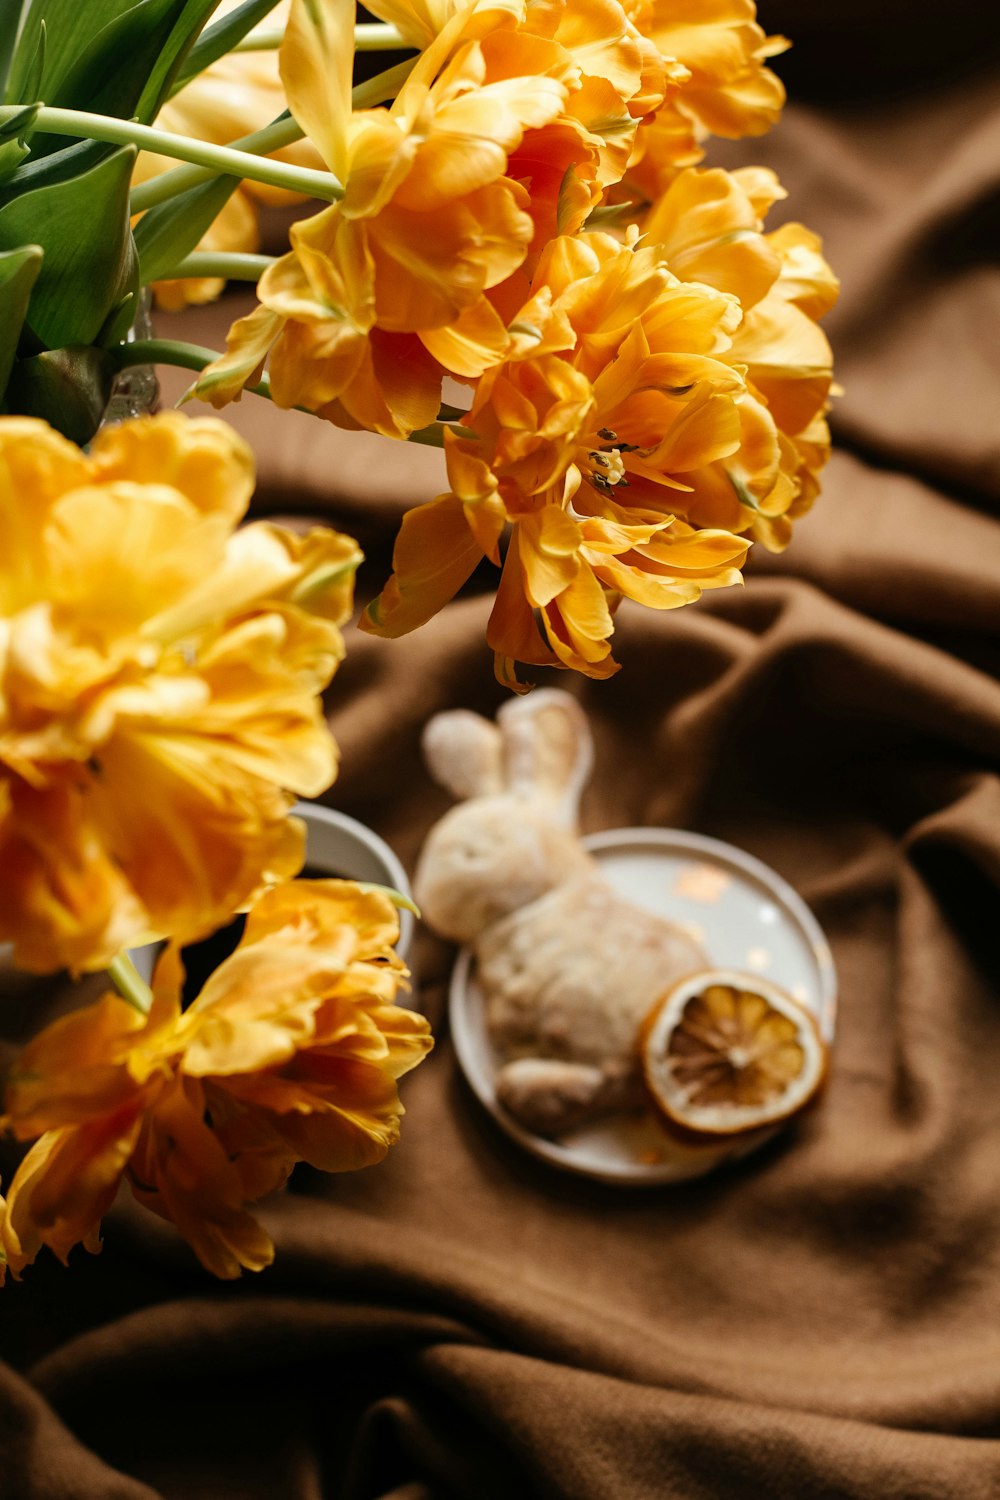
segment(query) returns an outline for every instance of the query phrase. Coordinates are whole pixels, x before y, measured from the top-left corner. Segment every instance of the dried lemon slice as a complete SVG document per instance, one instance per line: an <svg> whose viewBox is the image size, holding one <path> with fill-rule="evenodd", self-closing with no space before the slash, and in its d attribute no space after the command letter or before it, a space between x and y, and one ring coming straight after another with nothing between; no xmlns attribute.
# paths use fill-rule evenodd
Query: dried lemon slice
<svg viewBox="0 0 1000 1500"><path fill-rule="evenodd" d="M646 1085L666 1124L689 1139L709 1140L735 1136L777 1124L795 1114L814 1096L825 1076L827 1052L812 1015L778 987L764 977L717 969L690 976L666 992L647 1017L641 1036L641 1062Z"/></svg>

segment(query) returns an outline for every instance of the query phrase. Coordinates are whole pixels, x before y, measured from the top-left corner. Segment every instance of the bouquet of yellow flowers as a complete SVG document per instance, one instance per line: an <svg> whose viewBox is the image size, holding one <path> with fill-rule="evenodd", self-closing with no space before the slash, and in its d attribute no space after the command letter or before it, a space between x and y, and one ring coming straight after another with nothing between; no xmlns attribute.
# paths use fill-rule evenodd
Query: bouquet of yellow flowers
<svg viewBox="0 0 1000 1500"><path fill-rule="evenodd" d="M524 664L612 675L614 614L622 598L666 610L738 581L751 542L779 550L814 499L829 446L830 348L817 323L837 293L816 237L793 221L767 232L764 219L784 192L769 170L702 168L706 138L761 134L778 119L784 91L766 61L786 44L758 27L752 0L368 0L375 21L357 21L354 0L14 0L0 14L0 932L27 969L107 970L117 989L36 1036L16 1065L6 1093L6 1128L31 1145L0 1209L0 1244L15 1275L45 1246L96 1245L100 1220L124 1179L140 1202L175 1223L207 1267L226 1277L267 1263L274 1249L247 1207L282 1182L298 1159L332 1171L377 1161L399 1133L398 1079L431 1045L425 1020L394 1003L403 977L393 893L342 881L298 881L304 833L290 806L332 784L337 756L319 701L340 660L360 551L348 536L241 523L253 489L253 457L225 422L170 412L108 424L109 403L131 368L170 363L195 372L192 393L220 408L248 392L348 428L442 447L448 487L403 517L390 576L360 625L388 638L413 630L443 608L485 557L500 571L486 637L501 681L522 692ZM227 279L255 281L259 306L233 324L224 352L146 336L135 325L145 287L169 307L213 297ZM245 937L185 1011L179 950L249 908ZM284 255L258 254L257 200L320 200L293 223ZM165 939L150 989L132 969L126 949ZM400 57L378 73L357 59L380 50Z"/></svg>

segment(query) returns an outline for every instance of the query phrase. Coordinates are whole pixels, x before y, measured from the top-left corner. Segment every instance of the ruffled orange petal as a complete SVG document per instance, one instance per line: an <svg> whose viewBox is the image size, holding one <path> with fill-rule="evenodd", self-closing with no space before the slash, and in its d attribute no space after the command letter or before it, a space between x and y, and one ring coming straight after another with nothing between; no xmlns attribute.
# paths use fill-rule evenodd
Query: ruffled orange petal
<svg viewBox="0 0 1000 1500"><path fill-rule="evenodd" d="M80 1125L47 1132L35 1143L19 1166L8 1189L6 1211L0 1231L7 1266L16 1278L45 1245L65 1264L72 1248L81 1243L94 1254L100 1249L100 1221L113 1203L138 1130L135 1110L129 1106Z"/></svg>
<svg viewBox="0 0 1000 1500"><path fill-rule="evenodd" d="M394 197L397 205L424 213L434 212L471 195L505 175L508 155L518 146L526 129L540 129L559 114L566 96L565 87L554 78L532 74L527 68L519 76L487 82L485 61L478 45L469 46L451 62L431 93L434 104L431 125L416 154L411 170Z"/></svg>
<svg viewBox="0 0 1000 1500"><path fill-rule="evenodd" d="M80 1124L98 1115L115 1113L130 1104L137 1106L143 1089L163 1059L172 1029L180 1014L179 1002L159 1006L151 1017L143 1016L116 993L110 992L96 1002L55 1021L28 1043L9 1073L5 1097L7 1124L19 1139L31 1139L49 1130Z"/></svg>
<svg viewBox="0 0 1000 1500"><path fill-rule="evenodd" d="M405 513L394 547L392 576L379 597L368 606L360 620L361 629L385 637L396 638L425 623L444 606L467 580L484 554L466 522L464 505L455 495L447 494Z"/></svg>
<svg viewBox="0 0 1000 1500"><path fill-rule="evenodd" d="M799 223L787 223L767 236L768 246L779 256L781 272L777 290L784 299L795 304L808 317L815 320L822 318L836 302L839 292L839 281L822 255L822 242L818 236Z"/></svg>
<svg viewBox="0 0 1000 1500"><path fill-rule="evenodd" d="M212 418L188 418L169 410L157 414L155 420L142 417L102 428L91 443L88 455L97 484L121 483L161 485L176 490L203 515L220 515L233 525L245 515L255 484L255 461L247 443L231 428Z"/></svg>
<svg viewBox="0 0 1000 1500"><path fill-rule="evenodd" d="M604 679L616 673L621 668L611 655L610 637L613 632L613 621L606 594L599 581L589 567L581 567L572 583L542 611L548 640L554 652L563 664L591 678Z"/></svg>
<svg viewBox="0 0 1000 1500"><path fill-rule="evenodd" d="M832 384L832 352L824 332L792 302L785 301L776 287L765 299L750 311L734 340L732 357L747 364L752 382L766 399L776 423L784 432L795 433L805 428L824 407Z"/></svg>
<svg viewBox="0 0 1000 1500"><path fill-rule="evenodd" d="M35 789L16 781L11 789L0 783L0 866L3 894L0 904L0 937L15 944L15 963L30 972L49 972L60 964L76 970L104 965L149 925L146 909L101 837L101 829L81 791L72 786Z"/></svg>
<svg viewBox="0 0 1000 1500"><path fill-rule="evenodd" d="M204 368L193 386L190 394L218 408L240 398L245 387L258 381L269 353L282 330L284 320L268 308L261 306L233 324L227 337L227 352Z"/></svg>
<svg viewBox="0 0 1000 1500"><path fill-rule="evenodd" d="M347 944L346 955L387 961L400 932L398 912L388 897L378 890L366 889L351 881L335 879L294 881L267 891L248 913L243 945L267 943L299 945L306 943L327 949L332 941Z"/></svg>
<svg viewBox="0 0 1000 1500"><path fill-rule="evenodd" d="M219 926L265 882L294 875L301 866L304 850L303 829L286 817L292 798L268 782L232 772L224 736L214 745L179 724L173 734L164 726L117 735L104 751L104 776L91 792L92 816L103 846L115 850L116 861L148 913L156 936L166 930L186 942Z"/></svg>
<svg viewBox="0 0 1000 1500"><path fill-rule="evenodd" d="M775 246L760 233L760 222L756 210L734 176L722 170L700 171L682 171L643 222L643 229L649 241L663 245L671 271L683 280L700 282L737 296L745 311L761 300L776 280L782 266Z"/></svg>
<svg viewBox="0 0 1000 1500"><path fill-rule="evenodd" d="M497 183L467 195L452 207L432 215L390 204L369 226L369 242L375 264L377 317L380 328L397 331L418 331L449 324L460 310L476 301L483 291L503 280L522 262L533 233L533 222L523 210L513 184Z"/></svg>
<svg viewBox="0 0 1000 1500"><path fill-rule="evenodd" d="M664 57L676 59L692 74L679 93L679 105L704 131L729 138L760 134L772 127L779 116L786 95L779 78L763 63L788 45L782 38L767 38L755 20L755 0L673 0L669 7L647 0L634 16L641 31L653 40Z"/></svg>
<svg viewBox="0 0 1000 1500"><path fill-rule="evenodd" d="M474 379L502 360L510 343L507 331L500 317L486 297L482 296L477 302L466 308L447 326L420 331L419 337L422 344L444 369L459 378Z"/></svg>
<svg viewBox="0 0 1000 1500"><path fill-rule="evenodd" d="M3 568L0 574L0 613L9 615L46 596L48 584L45 544L45 528L51 507L66 491L89 481L91 470L85 457L77 447L41 421L22 417L9 417L0 422L0 533L3 537Z"/></svg>
<svg viewBox="0 0 1000 1500"><path fill-rule="evenodd" d="M308 1053L297 1060L290 1077L280 1079L265 1077L233 1081L232 1091L261 1129L267 1128L297 1160L304 1160L322 1171L355 1171L378 1163L399 1139L400 1118L404 1112L394 1083L382 1073L348 1060L330 1059Z"/></svg>
<svg viewBox="0 0 1000 1500"><path fill-rule="evenodd" d="M237 1162L231 1159L210 1121L205 1093L198 1081L180 1079L157 1101L156 1110L144 1118L130 1163L129 1182L137 1202L175 1225L207 1269L222 1279L234 1279L245 1269L259 1271L273 1261L274 1243L245 1207L244 1182Z"/></svg>
<svg viewBox="0 0 1000 1500"><path fill-rule="evenodd" d="M199 584L207 571L222 565L232 522L222 510L200 513L181 493L165 484L119 479L73 490L54 507L46 537L52 601L56 609L86 615L88 633L107 642L142 629L150 617L168 610ZM102 580L99 593L94 588L95 578Z"/></svg>
<svg viewBox="0 0 1000 1500"><path fill-rule="evenodd" d="M580 569L579 554L582 538L579 525L559 507L549 505L523 517L519 523L521 561L527 596L535 608L547 605L573 583Z"/></svg>
<svg viewBox="0 0 1000 1500"><path fill-rule="evenodd" d="M486 631L487 643L494 652L496 677L502 684L520 692L525 691L525 685L518 681L515 664L552 665L557 660L543 637L527 594L520 556L519 528L515 528L511 538Z"/></svg>
<svg viewBox="0 0 1000 1500"><path fill-rule="evenodd" d="M417 334L391 333L374 328L368 338L364 359L351 382L341 393L339 399L320 409L319 415L347 428L359 428L403 440L433 423L439 411L444 370Z"/></svg>

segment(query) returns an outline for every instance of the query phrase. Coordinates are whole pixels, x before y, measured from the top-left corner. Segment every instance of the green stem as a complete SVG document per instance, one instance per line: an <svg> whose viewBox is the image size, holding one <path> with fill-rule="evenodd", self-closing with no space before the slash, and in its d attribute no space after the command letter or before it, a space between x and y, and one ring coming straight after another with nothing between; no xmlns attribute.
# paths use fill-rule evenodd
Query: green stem
<svg viewBox="0 0 1000 1500"><path fill-rule="evenodd" d="M450 430L461 436L472 437L474 433L458 424L446 421L437 421L422 429L412 432L409 437L408 441L419 444L443 449L445 431Z"/></svg>
<svg viewBox="0 0 1000 1500"><path fill-rule="evenodd" d="M141 212L203 183L220 174L205 168L191 165L173 169L133 188L130 201L132 213ZM234 152L265 156L303 139L304 133L289 113L285 112L268 126L231 143L227 149ZM413 56L354 87L352 95L352 107L359 110L373 107L394 97L418 60ZM241 169L235 174L244 177L253 175Z"/></svg>
<svg viewBox="0 0 1000 1500"><path fill-rule="evenodd" d="M244 53L276 50L282 43L284 36L284 28L255 31L247 34L235 47L231 48L231 53Z"/></svg>
<svg viewBox="0 0 1000 1500"><path fill-rule="evenodd" d="M123 951L112 960L108 967L108 974L120 995L142 1015L148 1015L152 1007L154 996L148 984L141 978L127 952Z"/></svg>
<svg viewBox="0 0 1000 1500"><path fill-rule="evenodd" d="M206 182L218 174L196 166L183 166L168 171L153 179L132 188L130 203L132 212L136 214ZM263 156L303 139L303 132L295 120L286 111L268 126L230 143L229 150Z"/></svg>
<svg viewBox="0 0 1000 1500"><path fill-rule="evenodd" d="M352 107L356 110L370 108L395 98L399 90L412 71L418 59L414 56L406 59L390 68L355 86L352 91Z"/></svg>
<svg viewBox="0 0 1000 1500"><path fill-rule="evenodd" d="M163 364L199 372L221 357L219 351L203 346L167 339L151 338L118 344L107 351L118 371L136 366ZM271 400L270 378L265 374L257 385L245 387L246 392Z"/></svg>
<svg viewBox="0 0 1000 1500"><path fill-rule="evenodd" d="M267 268L275 263L275 258L267 255L236 253L192 252L174 267L158 276L156 280L169 280L189 278L220 278L228 280L257 281Z"/></svg>
<svg viewBox="0 0 1000 1500"><path fill-rule="evenodd" d="M34 123L39 132L125 144L130 144L208 169L209 176L233 175L331 201L343 196L343 188L330 173L261 158L242 149L214 145L152 127L88 112L42 106ZM20 112L20 106L0 107L0 126Z"/></svg>
<svg viewBox="0 0 1000 1500"><path fill-rule="evenodd" d="M414 44L406 39L395 26L389 24L367 23L355 24L355 51L413 50Z"/></svg>
<svg viewBox="0 0 1000 1500"><path fill-rule="evenodd" d="M220 357L218 351L202 346L167 339L151 338L131 341L114 346L108 352L118 370L136 366L159 364L164 364L200 372L209 364Z"/></svg>
<svg viewBox="0 0 1000 1500"><path fill-rule="evenodd" d="M151 338L131 341L114 346L108 352L118 370L135 366L164 364L199 372L219 357L218 351L202 346L166 339ZM439 420L423 429L413 432L408 441L441 449L444 444L444 432L449 429L463 436L475 436L471 431L455 421ZM245 387L246 392L271 400L270 378L265 374L257 385ZM306 407L295 407L312 415ZM455 408L441 408L450 412Z"/></svg>
<svg viewBox="0 0 1000 1500"><path fill-rule="evenodd" d="M394 25L375 23L360 23L355 26L355 48L357 52L372 51L412 50L413 46ZM237 52L255 52L275 50L280 47L285 34L283 27L250 32L232 51Z"/></svg>

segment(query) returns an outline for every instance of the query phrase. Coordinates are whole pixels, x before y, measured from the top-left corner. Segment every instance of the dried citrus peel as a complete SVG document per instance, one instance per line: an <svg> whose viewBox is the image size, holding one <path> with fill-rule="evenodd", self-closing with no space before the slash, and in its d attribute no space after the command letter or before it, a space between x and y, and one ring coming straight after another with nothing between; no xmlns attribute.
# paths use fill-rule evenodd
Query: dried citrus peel
<svg viewBox="0 0 1000 1500"><path fill-rule="evenodd" d="M782 1122L801 1110L820 1088L826 1073L827 1051L811 1013L766 978L726 970L700 972L681 981L661 996L645 1021L640 1042L642 1070L646 1086L666 1126L687 1139L714 1140L741 1135Z"/></svg>

